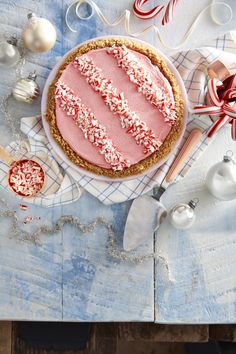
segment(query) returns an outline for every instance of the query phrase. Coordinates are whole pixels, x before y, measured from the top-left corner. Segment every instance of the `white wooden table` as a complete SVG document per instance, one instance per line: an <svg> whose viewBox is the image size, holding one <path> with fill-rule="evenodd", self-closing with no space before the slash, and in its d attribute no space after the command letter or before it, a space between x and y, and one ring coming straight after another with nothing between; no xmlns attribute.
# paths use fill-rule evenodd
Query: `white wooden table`
<svg viewBox="0 0 236 354"><path fill-rule="evenodd" d="M165 223L158 234L156 245L168 261L172 279L167 279L165 268L157 263L155 268L152 260L137 265L115 261L107 256L106 245L107 239L104 230L99 228L93 233L85 236L71 227L66 227L60 234L42 237L40 245L11 238L9 230L9 220L0 218L0 319L25 320L140 321L150 321L178 323L225 322L235 322L236 317L234 308L236 280L233 270L236 257L236 234L234 213L235 201L224 204L212 200L207 197L204 189L204 177L209 165L219 160L227 149L232 149L236 153L236 144L232 142L226 129L183 181L170 188L165 198L168 206L176 201L188 200L190 195L201 196L200 206L197 211L198 221L190 233L176 232ZM57 42L53 50L45 54L29 54L27 64L24 69L25 74L34 69L38 71L38 80L42 89L46 78L57 59L78 43L90 38L106 34L124 34L122 27L114 29L107 28L95 17L86 22L75 24L80 31L75 35L66 29L64 21L65 12L70 0L0 0L0 32L20 33L28 12L34 12L49 19L56 25L58 37ZM60 215L71 214L78 216L86 223L98 216L103 216L113 224L118 244L122 245L123 229L129 203L118 204L110 207L105 206L85 192L79 201L61 208L47 209L31 206L27 212L19 211L19 201L8 192L1 189L0 196L6 198L22 220L28 213L42 217L40 222L53 223ZM198 1L182 0L184 7L176 9L176 17L172 24L163 30L163 35L172 42L174 28L176 43L198 11L209 2L204 0ZM202 19L202 27L187 44L188 48L199 45L205 37L206 27L209 38L232 28L232 23L219 29L207 16ZM111 20L126 8L131 9L132 1L124 0L117 2L106 0L99 0L98 3ZM36 102L31 106L12 102L10 108L16 119L40 113L40 101ZM3 96L10 90L15 80L14 70L0 70L0 91ZM7 144L11 138L2 113L0 123L1 144ZM153 34L149 33L142 38L157 46ZM150 242L143 247L142 252L152 252L153 242L150 238ZM139 28L143 26L143 22L132 17L132 23ZM222 292L222 282L227 284L226 290ZM27 228L34 228L31 223Z"/></svg>

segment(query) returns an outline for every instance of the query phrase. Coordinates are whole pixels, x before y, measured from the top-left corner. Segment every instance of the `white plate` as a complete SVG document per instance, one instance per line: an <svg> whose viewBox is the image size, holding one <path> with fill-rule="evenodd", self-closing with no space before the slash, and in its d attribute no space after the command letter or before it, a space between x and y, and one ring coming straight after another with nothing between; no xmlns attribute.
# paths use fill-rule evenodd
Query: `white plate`
<svg viewBox="0 0 236 354"><path fill-rule="evenodd" d="M112 178L105 176L100 176L90 172L76 165L71 161L68 158L60 146L56 142L51 134L50 127L46 119L45 120L45 115L47 104L47 99L48 89L50 85L54 79L57 73L59 68L63 63L66 58L70 52L72 52L77 48L86 43L88 43L97 39L105 39L117 37L120 38L129 39L150 47L166 60L167 64L172 72L173 72L180 87L185 104L184 113L184 125L182 133L175 145L175 150L179 144L181 140L186 126L187 114L187 96L183 81L180 75L174 66L166 56L160 52L153 46L143 41L126 36L106 36L104 37L100 37L94 38L80 44L72 49L63 56L54 67L50 73L46 81L43 92L42 96L41 107L43 126L45 130L48 139L52 147L58 156L64 161L71 167L82 175L83 175L100 180L107 181L123 181L135 178L149 173L154 171L166 162L171 153L150 168L151 169L146 170L141 174L133 176L121 178Z"/></svg>

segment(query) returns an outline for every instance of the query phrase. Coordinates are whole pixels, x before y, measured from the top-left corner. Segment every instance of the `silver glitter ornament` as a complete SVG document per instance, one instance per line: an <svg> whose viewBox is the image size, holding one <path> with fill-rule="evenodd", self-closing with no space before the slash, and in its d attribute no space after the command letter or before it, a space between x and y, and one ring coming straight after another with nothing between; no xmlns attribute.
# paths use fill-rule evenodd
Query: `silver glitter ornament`
<svg viewBox="0 0 236 354"><path fill-rule="evenodd" d="M34 99L36 99L39 95L39 87L37 83L36 84L36 80L37 76L35 71L34 73L30 73L28 77L26 78L22 78L18 79L13 89L12 90L12 94L14 98L18 101L24 102L27 103L32 103Z"/></svg>
<svg viewBox="0 0 236 354"><path fill-rule="evenodd" d="M11 38L6 41L1 41L0 44L0 67L11 67L15 65L20 61L21 57L19 50L17 46L17 40L16 38L12 36Z"/></svg>
<svg viewBox="0 0 236 354"><path fill-rule="evenodd" d="M192 200L187 204L181 203L180 203L174 206L170 211L168 217L171 224L177 229L186 229L190 228L193 224L196 218L196 216L194 210L199 200L196 198Z"/></svg>
<svg viewBox="0 0 236 354"><path fill-rule="evenodd" d="M232 157L233 155L232 151L228 151L221 162L219 162L212 166L208 172L206 178L206 185L211 194L215 197L220 200L231 200L236 199L236 165Z"/></svg>
<svg viewBox="0 0 236 354"><path fill-rule="evenodd" d="M44 18L37 17L34 13L28 13L28 21L23 30L23 34L22 34L25 47L30 50L34 52L45 52L52 48L55 44L56 40L56 31L54 27L51 22Z"/></svg>

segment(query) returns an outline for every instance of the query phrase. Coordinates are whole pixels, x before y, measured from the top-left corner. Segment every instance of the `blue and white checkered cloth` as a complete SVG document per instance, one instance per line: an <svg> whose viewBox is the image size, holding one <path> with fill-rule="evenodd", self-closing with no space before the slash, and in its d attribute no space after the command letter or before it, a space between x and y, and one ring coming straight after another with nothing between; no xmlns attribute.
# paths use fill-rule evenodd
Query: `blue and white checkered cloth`
<svg viewBox="0 0 236 354"><path fill-rule="evenodd" d="M155 185L160 185L176 155L178 150L173 153L166 163L156 171L128 181L122 182L104 182L82 175L70 167L55 154L50 145L43 129L40 117L21 118L21 130L28 136L31 153L39 155L43 152L41 162L44 166L47 165L46 173L49 174L50 187L40 195L32 200L31 202L46 206L55 206L59 204L72 202L79 198L80 194L78 184L88 192L105 204L110 204L122 202L133 199L146 193L152 189ZM235 33L233 32L211 41L208 45L200 49L177 53L170 58L178 70L184 82L187 92L190 106L204 103L205 95L205 89L207 82L207 67L216 60L222 61L227 67L231 73L236 73L236 52ZM196 127L200 128L203 132L207 131L212 123L208 116L195 116L189 115L186 130L182 142L183 144L192 129ZM193 163L206 148L211 140L204 136L192 155L185 164L178 177L184 176ZM0 169L0 182L6 185L6 176L7 170L5 167ZM58 165L55 168L56 160L64 171L59 173ZM10 145L9 149L14 149L14 144ZM55 193L52 193L53 188L55 189Z"/></svg>

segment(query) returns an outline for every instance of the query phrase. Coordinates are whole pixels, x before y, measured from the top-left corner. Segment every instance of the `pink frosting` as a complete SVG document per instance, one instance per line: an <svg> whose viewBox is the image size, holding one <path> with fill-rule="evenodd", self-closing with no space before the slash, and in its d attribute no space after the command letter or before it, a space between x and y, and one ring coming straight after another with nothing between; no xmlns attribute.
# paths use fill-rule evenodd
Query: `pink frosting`
<svg viewBox="0 0 236 354"><path fill-rule="evenodd" d="M108 135L111 137L115 145L118 146L124 157L129 160L132 165L144 159L151 153L145 154L141 146L137 144L130 134L126 133L122 128L119 121L104 103L102 97L92 89L85 79L71 62L62 73L60 80L71 88L86 106L91 108L97 119L102 125L106 127ZM130 80L128 76L122 69L118 67L117 62L114 57L108 54L106 48L91 51L85 55L93 60L98 67L102 69L103 75L112 80L113 85L120 91L123 91L128 101L130 109L136 112L144 122L145 121L149 128L153 130L160 141L164 141L172 127L165 123L161 112L148 101L142 93L138 91L134 84ZM96 147L91 144L84 136L79 127L75 125L72 117L66 115L65 111L60 107L59 102L56 102L56 114L57 124L62 136L76 153L88 161L96 165L106 168L112 168L105 160ZM149 72L154 83L159 85L161 81L166 87L170 97L174 105L174 100L171 87L167 79L161 73L158 68L153 65L147 57L140 53L132 51L139 61Z"/></svg>

